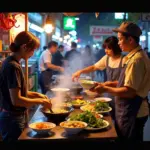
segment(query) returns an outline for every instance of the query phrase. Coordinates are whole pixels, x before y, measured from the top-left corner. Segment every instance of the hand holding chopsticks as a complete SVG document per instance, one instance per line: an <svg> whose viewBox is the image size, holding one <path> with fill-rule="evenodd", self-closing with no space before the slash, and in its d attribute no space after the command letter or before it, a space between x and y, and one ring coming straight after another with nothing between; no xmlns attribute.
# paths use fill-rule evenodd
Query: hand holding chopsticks
<svg viewBox="0 0 150 150"><path fill-rule="evenodd" d="M50 108L52 108L52 104L50 99L43 99L43 108L46 109L50 110L51 112L52 113L53 113L52 109Z"/></svg>

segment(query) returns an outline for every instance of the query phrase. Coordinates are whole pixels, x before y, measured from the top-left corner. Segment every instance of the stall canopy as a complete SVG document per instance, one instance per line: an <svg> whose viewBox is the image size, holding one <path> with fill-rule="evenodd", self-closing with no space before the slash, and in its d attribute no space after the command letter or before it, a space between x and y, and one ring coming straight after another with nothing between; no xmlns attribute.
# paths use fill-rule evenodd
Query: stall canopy
<svg viewBox="0 0 150 150"><path fill-rule="evenodd" d="M76 16L82 14L80 11L80 13L76 12L64 12L63 14L66 16ZM99 12L97 12L95 13L96 19L99 15Z"/></svg>

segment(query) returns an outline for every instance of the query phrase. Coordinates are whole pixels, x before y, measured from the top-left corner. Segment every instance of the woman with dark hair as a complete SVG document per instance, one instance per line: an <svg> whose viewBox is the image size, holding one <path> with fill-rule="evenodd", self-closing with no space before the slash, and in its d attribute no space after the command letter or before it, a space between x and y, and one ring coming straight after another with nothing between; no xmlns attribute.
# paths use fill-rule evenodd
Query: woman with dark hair
<svg viewBox="0 0 150 150"><path fill-rule="evenodd" d="M26 117L27 119L27 112L26 114L28 108L38 104L44 105L42 106L46 108L51 108L51 103L45 95L35 92L27 91L26 89L26 85L24 75L22 68L20 64L20 60L23 59L25 60L31 57L36 49L38 48L40 44L39 41L32 33L23 31L18 34L15 38L14 42L10 44L10 50L13 52L11 56L7 57L3 63L2 66L0 74L0 89L1 93L0 106L0 133L2 136L2 140L6 142L11 142L17 140L27 123Z"/></svg>
<svg viewBox="0 0 150 150"><path fill-rule="evenodd" d="M108 80L104 83L102 84L108 85L112 83L108 81L117 81L119 78L122 66L123 55L122 57L121 52L122 52L118 44L118 40L117 37L113 36L111 36L106 39L103 44L103 47L105 50L106 55L96 63L95 64L84 69L78 71L73 74L72 79L74 80L76 78L78 79L82 73L89 73L98 70L102 70L106 69L107 79ZM111 98L112 98L112 100L110 104L113 110L112 110L111 114L113 119L115 119L115 109L114 98L113 96L109 94L108 96Z"/></svg>

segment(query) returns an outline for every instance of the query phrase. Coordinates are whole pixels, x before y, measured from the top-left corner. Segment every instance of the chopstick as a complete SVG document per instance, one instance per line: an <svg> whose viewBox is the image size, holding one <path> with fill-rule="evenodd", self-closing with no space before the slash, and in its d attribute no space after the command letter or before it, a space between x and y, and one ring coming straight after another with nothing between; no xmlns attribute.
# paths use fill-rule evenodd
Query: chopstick
<svg viewBox="0 0 150 150"><path fill-rule="evenodd" d="M51 111L49 112L54 113L52 109L50 108L48 109Z"/></svg>

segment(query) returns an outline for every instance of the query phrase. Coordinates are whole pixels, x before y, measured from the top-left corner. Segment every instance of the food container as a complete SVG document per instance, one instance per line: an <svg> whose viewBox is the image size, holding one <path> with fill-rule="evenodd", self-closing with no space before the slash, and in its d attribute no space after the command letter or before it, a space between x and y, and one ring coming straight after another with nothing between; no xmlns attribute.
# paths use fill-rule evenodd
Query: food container
<svg viewBox="0 0 150 150"><path fill-rule="evenodd" d="M74 109L72 107L68 107L67 105L67 107L63 106L59 108L64 109L68 112L61 113L63 112L57 113L53 112L52 114L50 111L45 110L42 108L41 107L41 112L47 117L48 121L50 121L56 123L57 125L61 122L65 120L65 118L69 116L70 114Z"/></svg>
<svg viewBox="0 0 150 150"><path fill-rule="evenodd" d="M91 90L86 90L84 91L86 94L87 95L91 98L95 98L98 94L98 93L90 91Z"/></svg>
<svg viewBox="0 0 150 150"><path fill-rule="evenodd" d="M65 131L68 135L72 135L77 134L87 127L87 123L80 121L65 121L60 123L60 127L64 128ZM79 125L81 126L78 126Z"/></svg>
<svg viewBox="0 0 150 150"><path fill-rule="evenodd" d="M38 134L49 134L47 133L51 131L50 130L54 128L55 126L56 128L56 124L55 124L51 122L35 122L30 124L29 123L29 128L30 128Z"/></svg>
<svg viewBox="0 0 150 150"><path fill-rule="evenodd" d="M103 102L108 102L112 101L112 99L107 97L98 97L93 100Z"/></svg>
<svg viewBox="0 0 150 150"><path fill-rule="evenodd" d="M88 90L94 87L96 82L94 81L87 80L83 79L79 79L79 82L80 84L83 88L84 89Z"/></svg>
<svg viewBox="0 0 150 150"><path fill-rule="evenodd" d="M77 83L77 84L74 83L70 89L70 93L71 92L75 95L77 95L81 93L83 89L80 84Z"/></svg>
<svg viewBox="0 0 150 150"><path fill-rule="evenodd" d="M71 89L65 88L52 88L51 90L56 96L61 95L62 96L66 96L70 90Z"/></svg>

